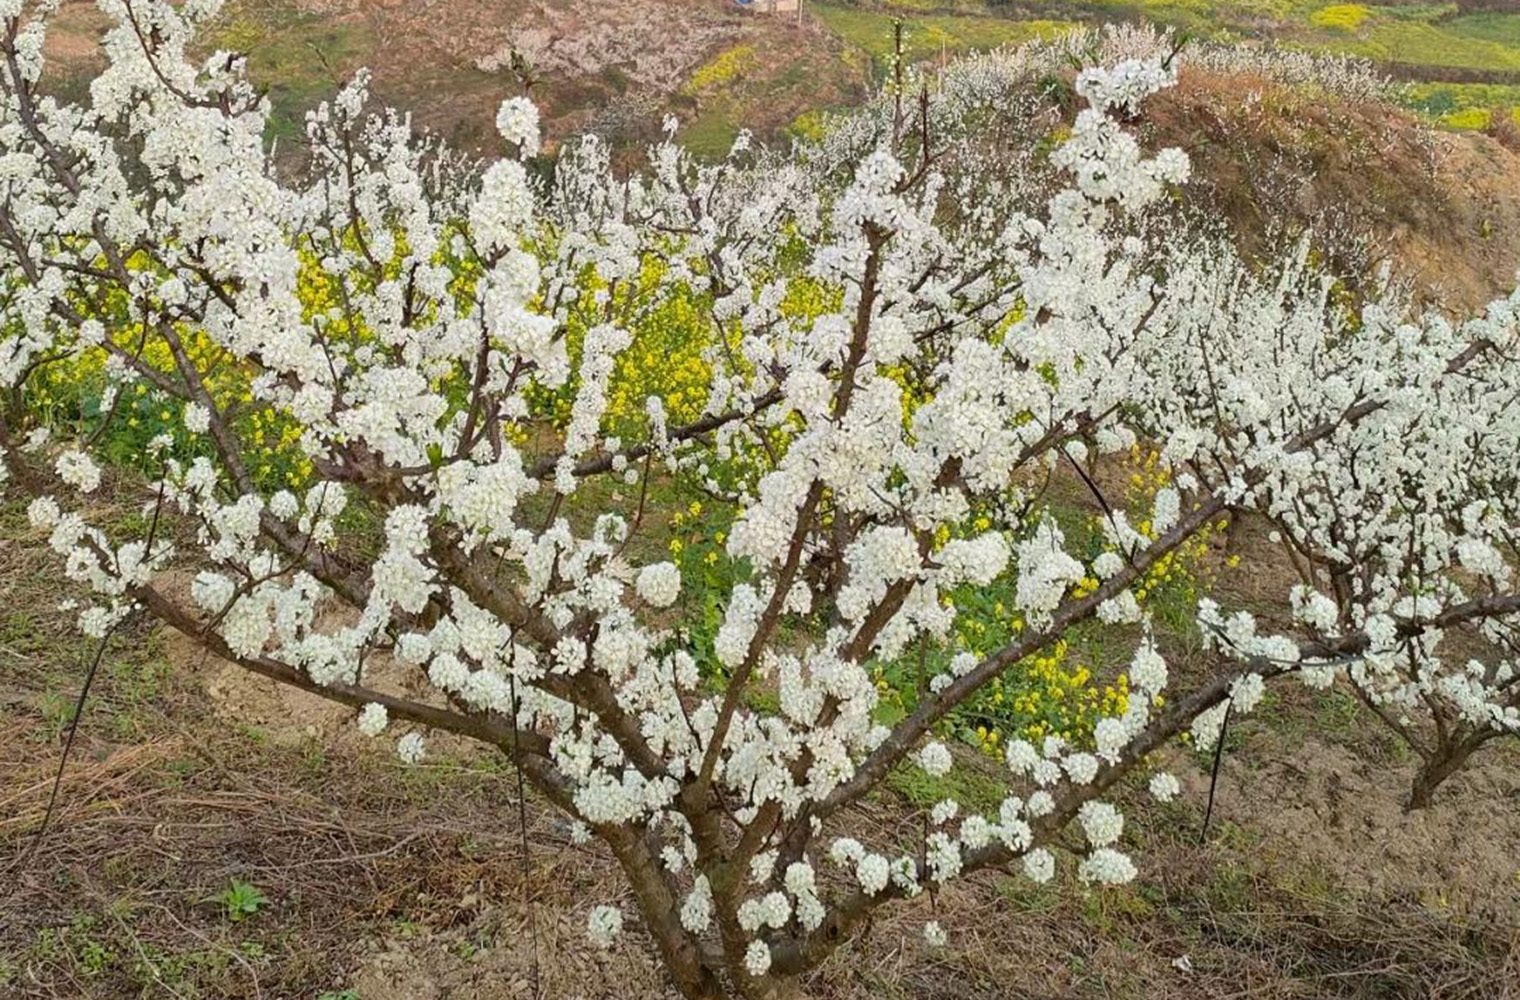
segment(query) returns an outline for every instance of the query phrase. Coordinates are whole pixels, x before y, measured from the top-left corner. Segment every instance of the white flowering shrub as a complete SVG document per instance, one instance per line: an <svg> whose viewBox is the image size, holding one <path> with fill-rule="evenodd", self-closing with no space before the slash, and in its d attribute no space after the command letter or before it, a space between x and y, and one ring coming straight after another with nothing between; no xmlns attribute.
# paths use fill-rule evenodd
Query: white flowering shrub
<svg viewBox="0 0 1520 1000"><path fill-rule="evenodd" d="M101 0L114 22L88 105L63 104L38 90L45 19L0 0L0 179L3 470L69 582L93 594L79 626L103 638L130 614L148 614L243 668L353 706L360 731L422 761L427 729L466 735L508 753L541 794L615 855L672 981L685 996L777 996L856 935L876 910L991 866L1014 866L1040 883L1057 876L1056 838L1075 819L1086 847L1072 874L1091 884L1133 879L1121 812L1105 797L1152 752L1188 729L1205 748L1279 676L1347 686L1417 740L1480 742L1520 727L1515 664L1516 447L1520 436L1520 294L1460 323L1409 315L1391 297L1346 314L1303 256L1256 274L1223 249L1150 225L1148 210L1189 176L1183 152L1146 150L1122 124L1175 75L1169 57L1144 54L1076 77L1086 107L1053 158L1066 186L1034 199L974 134L1018 65L983 59L949 76L943 93L887 97L813 149L698 165L669 142L652 148L648 172L622 179L593 138L570 145L548 174L526 166L539 147L536 111L510 100L497 119L508 156L473 174L412 134L401 116L366 112L363 75L308 119L311 168L295 180L274 171L263 138L268 109L229 52L187 62L189 40L216 3ZM849 836L852 807L897 767L942 777L957 766L941 727L959 703L1092 619L1137 639L1126 707L1083 739L1007 743L1009 794L992 816L951 800L934 807L916 847L868 846ZM1217 673L1178 685L1132 591L1148 570L1223 516L1269 518L1301 571L1290 629L1206 604L1200 622L1220 653ZM634 558L643 519L579 504L597 479L636 493L669 476L696 482L736 510L722 544L736 570L710 643L699 648L680 617L687 582L675 563ZM609 385L641 319L674 300L698 304L709 330L700 417L678 423L657 394L614 436L607 427ZM958 612L946 593L1003 579L1025 625L1006 646L933 678L906 716L884 726L870 667L950 634ZM1143 528L1106 504L1101 555L1069 544L1039 486L1057 468L1080 468L1142 440L1159 449L1173 476ZM140 457L146 527L137 534L90 523L116 400L142 389L179 417ZM29 379L90 350L107 355L98 408L55 442L28 403ZM301 481L273 487L249 462L248 414L285 426L310 469ZM379 657L416 673L416 698L380 693L368 678ZM624 913L602 903L587 916L591 940L610 946ZM533 414L544 392L571 400L564 423L547 428ZM1175 778L1148 778L1155 799L1178 795ZM170 583L170 563L194 570L188 593ZM241 397L212 390L230 372L247 384ZM316 307L301 292L314 271L326 292ZM571 352L567 322L595 315ZM945 928L928 922L926 945L946 946Z"/></svg>

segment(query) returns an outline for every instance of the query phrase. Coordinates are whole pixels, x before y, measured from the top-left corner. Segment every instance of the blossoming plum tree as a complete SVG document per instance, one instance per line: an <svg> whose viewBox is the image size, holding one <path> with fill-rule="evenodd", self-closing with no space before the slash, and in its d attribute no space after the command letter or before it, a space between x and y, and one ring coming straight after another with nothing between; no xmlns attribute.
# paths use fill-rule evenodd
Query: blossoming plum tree
<svg viewBox="0 0 1520 1000"><path fill-rule="evenodd" d="M243 668L352 706L367 735L407 726L397 752L421 760L430 728L499 746L547 799L615 854L674 985L687 997L786 995L882 908L986 867L1016 865L1036 881L1054 876L1056 836L1075 821L1087 843L1077 877L1106 884L1134 877L1109 791L1186 728L1206 747L1280 675L1350 688L1415 741L1433 719L1432 780L1473 744L1520 729L1515 662L1520 293L1459 324L1408 313L1390 293L1349 315L1302 255L1263 275L1220 248L1149 225L1148 209L1189 175L1182 151L1145 152L1123 124L1176 73L1168 51L1117 52L1075 81L1087 105L1052 159L1067 180L1053 198L1032 198L976 130L1021 72L1016 60L978 60L948 74L942 93L893 94L813 149L697 165L670 141L652 148L647 174L619 179L594 138L571 145L542 180L524 162L540 153L537 111L521 98L504 103L496 124L511 154L475 174L414 135L401 115L366 112L363 74L308 120L310 168L296 181L275 171L263 137L269 107L226 51L192 64L186 51L215 1L100 0L114 23L88 105L62 103L39 90L46 14L0 0L0 250L4 263L0 468L72 581L92 594L79 627L104 640L129 614L148 614ZM1010 793L993 816L942 802L917 845L893 850L849 837L851 807L897 767L942 775L957 765L936 729L959 704L1014 665L1090 619L1137 636L1124 714L1099 721L1088 741L1008 742ZM1270 518L1303 576L1282 634L1207 603L1199 619L1220 651L1217 672L1176 688L1133 589L1149 568L1222 516ZM658 476L684 476L738 506L726 550L739 566L706 663L679 624L682 572L630 556L641 519L604 512L578 527L566 511L598 477L642 488ZM636 435L607 431L608 382L639 318L674 296L701 301L714 331L702 416L676 424L652 395ZM883 726L869 669L952 629L948 589L1007 577L1027 627L993 655L957 657L904 718ZM1175 472L1143 530L1105 503L1103 554L1074 551L1033 481L1145 439ZM182 416L144 457L146 529L128 538L88 520L102 477L97 448L124 390L144 386ZM54 439L28 406L28 379L89 350L106 353L106 384L90 419ZM269 487L250 466L237 422L251 410L292 425L312 473L297 489ZM247 400L212 391L194 337L247 379ZM417 672L416 697L380 693L367 679L381 657ZM551 434L532 415L535 391L572 392L567 422ZM587 928L603 944L621 931L622 912L598 905ZM827 290L821 310L785 308L800 286ZM315 310L298 293L315 271L329 293ZM187 595L168 583L174 559L196 571ZM1178 794L1176 779L1157 773L1148 782L1157 799ZM595 318L571 353L566 322ZM756 710L749 695L774 691L775 709ZM721 472L742 454L753 475Z"/></svg>

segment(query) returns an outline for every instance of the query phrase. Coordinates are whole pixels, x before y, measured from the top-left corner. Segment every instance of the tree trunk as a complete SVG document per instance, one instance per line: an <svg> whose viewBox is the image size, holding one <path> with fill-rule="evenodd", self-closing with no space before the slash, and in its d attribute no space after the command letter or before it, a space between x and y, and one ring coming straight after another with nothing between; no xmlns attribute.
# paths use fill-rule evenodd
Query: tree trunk
<svg viewBox="0 0 1520 1000"><path fill-rule="evenodd" d="M1427 808L1431 804L1434 794L1441 784L1465 764L1475 748L1473 744L1465 741L1445 748L1439 755L1427 760L1414 779L1405 808L1406 813Z"/></svg>

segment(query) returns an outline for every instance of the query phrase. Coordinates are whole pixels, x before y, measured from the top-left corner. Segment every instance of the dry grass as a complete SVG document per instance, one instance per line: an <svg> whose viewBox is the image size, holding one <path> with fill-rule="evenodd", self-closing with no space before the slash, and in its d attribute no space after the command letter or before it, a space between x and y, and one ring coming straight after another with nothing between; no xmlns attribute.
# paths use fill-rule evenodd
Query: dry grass
<svg viewBox="0 0 1520 1000"><path fill-rule="evenodd" d="M630 901L606 853L570 844L564 822L530 799L527 831L518 828L515 778L496 755L438 738L428 766L404 770L383 747L276 691L254 686L217 701L205 689L228 683L222 667L181 655L179 645L137 632L108 657L46 838L23 868L9 870L0 909L0 995L19 998L298 998L302 1000L456 1000L513 997L663 998L663 982L636 924L610 954L586 946L585 911L594 903ZM1333 852L1383 834L1358 825L1358 796L1346 801L1343 839L1299 852L1293 829L1253 823L1273 806L1283 730L1243 727L1227 766L1215 831L1205 847L1196 842L1202 772L1194 761L1175 762L1193 788L1188 805L1135 812L1128 835L1144 865L1136 885L1100 894L1075 886L1068 857L1058 886L1038 887L1011 873L985 873L886 915L814 978L813 994L837 1000L1200 997L1495 1000L1520 991L1520 898L1499 886L1483 904L1441 907L1418 892L1424 872L1405 855L1381 859L1385 877L1372 886L1348 881ZM59 698L75 690L85 656L44 586L13 509L0 516L0 565L12 614L0 632L0 868L10 869L37 832L60 746ZM912 844L933 788L882 792L850 819L852 832L882 844ZM256 886L270 903L244 920L232 921L214 899L235 880ZM1452 793L1477 800L1515 793L1513 761L1495 760L1490 777ZM1354 742L1317 756L1363 781L1378 746ZM1294 707L1310 729L1285 731L1292 741L1344 731L1344 718ZM952 933L952 948L937 954L924 948L919 928L932 912ZM992 783L998 769L967 757L966 766ZM1467 880L1495 880L1479 865Z"/></svg>
<svg viewBox="0 0 1520 1000"><path fill-rule="evenodd" d="M1459 309L1478 308L1512 288L1520 236L1520 155L1492 138L1435 132L1403 111L1379 102L1356 103L1281 86L1247 76L1227 76L1186 69L1177 87L1158 95L1147 108L1146 141L1183 147L1193 159L1194 178L1187 187L1189 204L1225 218L1234 237L1247 253L1269 252L1308 230L1315 232L1315 250L1336 275L1372 275L1383 261L1392 262L1395 276L1412 280L1421 298Z"/></svg>

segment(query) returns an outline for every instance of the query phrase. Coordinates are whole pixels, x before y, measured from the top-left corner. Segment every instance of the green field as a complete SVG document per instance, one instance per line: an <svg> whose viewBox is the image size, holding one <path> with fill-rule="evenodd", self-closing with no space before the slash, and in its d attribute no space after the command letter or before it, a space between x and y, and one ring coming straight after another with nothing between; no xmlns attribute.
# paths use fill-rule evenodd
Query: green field
<svg viewBox="0 0 1520 1000"><path fill-rule="evenodd" d="M1410 86L1404 96L1405 102L1413 109L1447 127L1461 129L1482 129L1489 125L1494 115L1507 113L1520 125L1520 84L1481 84L1425 83Z"/></svg>
<svg viewBox="0 0 1520 1000"><path fill-rule="evenodd" d="M1411 81L1405 103L1440 124L1455 128L1483 128L1495 113L1520 115L1520 13L1465 12L1458 3L1349 3L1320 0L1250 0L1244 3L1224 3L1213 0L1060 0L1026 3L992 0L879 0L875 2L814 4L811 10L842 39L869 57L878 75L890 65L894 21L901 17L905 26L905 53L910 60L932 59L944 53L996 48L1058 33L1076 24L1145 19L1205 39L1223 41L1272 41L1292 47L1371 59L1401 80Z"/></svg>
<svg viewBox="0 0 1520 1000"><path fill-rule="evenodd" d="M1041 19L1027 20L977 14L917 13L915 2L901 4L904 24L904 56L914 62L964 51L987 50L1055 36L1075 26L1077 22ZM810 10L845 41L867 53L878 72L884 72L890 64L894 51L894 22L900 15L890 10L877 10L815 3Z"/></svg>
<svg viewBox="0 0 1520 1000"><path fill-rule="evenodd" d="M262 6L250 4L228 5L209 40L210 47L247 53L251 78L267 87L273 110L269 125L270 138L286 139L303 135L305 112L337 90L342 73L335 67L372 61L377 42L364 22L326 18L278 3Z"/></svg>

